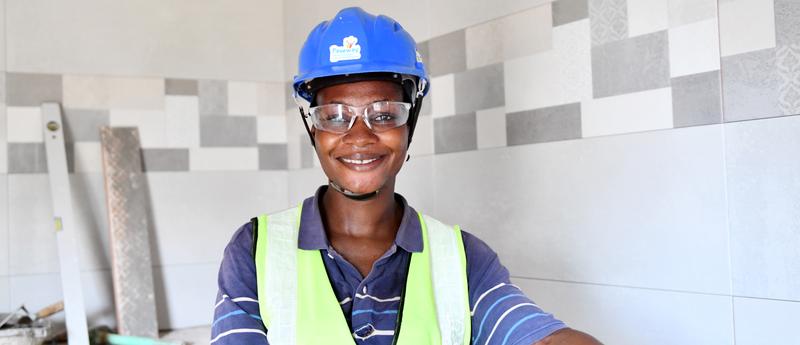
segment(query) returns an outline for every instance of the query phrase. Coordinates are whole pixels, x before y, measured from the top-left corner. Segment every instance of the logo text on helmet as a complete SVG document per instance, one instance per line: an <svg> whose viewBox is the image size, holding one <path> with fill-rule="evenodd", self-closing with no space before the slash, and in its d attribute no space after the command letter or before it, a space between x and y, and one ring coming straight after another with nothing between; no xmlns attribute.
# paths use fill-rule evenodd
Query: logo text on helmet
<svg viewBox="0 0 800 345"><path fill-rule="evenodd" d="M329 47L330 53L330 62L335 62L349 60L356 60L361 58L361 47L358 43L358 39L354 36L348 36L343 39L342 46L332 45Z"/></svg>

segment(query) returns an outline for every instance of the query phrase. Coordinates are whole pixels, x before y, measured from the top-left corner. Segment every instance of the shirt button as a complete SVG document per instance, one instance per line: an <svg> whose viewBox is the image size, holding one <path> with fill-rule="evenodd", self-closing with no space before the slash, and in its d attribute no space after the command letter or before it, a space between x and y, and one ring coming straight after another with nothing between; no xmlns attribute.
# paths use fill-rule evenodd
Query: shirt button
<svg viewBox="0 0 800 345"><path fill-rule="evenodd" d="M361 327L354 332L357 337L363 338L367 337L373 333L374 333L375 329L372 324L368 324Z"/></svg>

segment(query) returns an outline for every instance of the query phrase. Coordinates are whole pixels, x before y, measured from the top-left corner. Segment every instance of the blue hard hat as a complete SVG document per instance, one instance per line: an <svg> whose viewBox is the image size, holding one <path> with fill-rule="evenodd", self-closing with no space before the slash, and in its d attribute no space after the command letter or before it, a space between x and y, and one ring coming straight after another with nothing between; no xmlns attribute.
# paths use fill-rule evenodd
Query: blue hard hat
<svg viewBox="0 0 800 345"><path fill-rule="evenodd" d="M293 80L294 94L311 103L318 87L313 87L311 81L340 76L345 80L383 73L391 73L403 83L410 78L413 82L415 94L409 96L414 104L428 92L429 79L420 55L416 49L416 43L409 33L395 20L385 15L375 16L356 6L340 10L333 19L321 23L314 28L306 39L299 56L298 73Z"/></svg>

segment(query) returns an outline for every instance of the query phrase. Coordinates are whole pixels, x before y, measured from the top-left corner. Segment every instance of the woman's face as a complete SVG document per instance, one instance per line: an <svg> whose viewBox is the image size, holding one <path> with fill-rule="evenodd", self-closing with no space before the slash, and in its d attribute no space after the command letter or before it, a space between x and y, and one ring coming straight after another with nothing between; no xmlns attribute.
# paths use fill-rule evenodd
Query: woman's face
<svg viewBox="0 0 800 345"><path fill-rule="evenodd" d="M329 178L345 189L359 194L373 192L386 185L393 185L395 177L402 166L406 156L408 140L408 127L405 125L379 133L373 133L365 124L362 117L358 117L350 130L345 133L334 133L312 128L316 144L316 151L323 169ZM402 90L398 84L385 81L362 81L335 85L322 89L317 94L317 104L321 105L335 103L357 106L363 106L379 101L403 101Z"/></svg>

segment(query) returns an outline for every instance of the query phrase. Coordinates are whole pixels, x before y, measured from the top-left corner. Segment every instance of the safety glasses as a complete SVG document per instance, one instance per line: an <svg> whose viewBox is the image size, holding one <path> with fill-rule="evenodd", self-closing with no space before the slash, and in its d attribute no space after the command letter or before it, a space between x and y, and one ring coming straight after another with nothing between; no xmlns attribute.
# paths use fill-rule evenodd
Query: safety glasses
<svg viewBox="0 0 800 345"><path fill-rule="evenodd" d="M363 117L365 123L372 132L381 132L402 126L407 123L411 107L411 103L387 101L380 101L362 106L354 106L342 104L329 104L313 107L309 109L309 115L315 128L325 131L336 133L345 133L350 130L359 116Z"/></svg>

